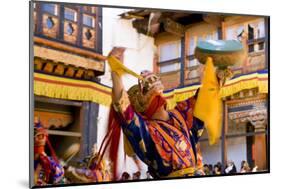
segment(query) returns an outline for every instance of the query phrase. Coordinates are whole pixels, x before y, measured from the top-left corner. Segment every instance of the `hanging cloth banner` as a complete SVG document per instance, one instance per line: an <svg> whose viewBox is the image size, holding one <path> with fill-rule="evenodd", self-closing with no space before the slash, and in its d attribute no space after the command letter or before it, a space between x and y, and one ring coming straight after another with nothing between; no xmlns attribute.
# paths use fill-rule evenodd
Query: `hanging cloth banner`
<svg viewBox="0 0 281 189"><path fill-rule="evenodd" d="M111 102L111 88L97 83L92 81L86 81L73 79L65 78L38 73L34 73L34 94L36 95L62 99L82 101L90 101L107 106L110 106Z"/></svg>
<svg viewBox="0 0 281 189"><path fill-rule="evenodd" d="M111 87L106 86L92 81L87 81L65 78L38 73L34 73L34 94L36 95L62 99L82 101L90 101L106 106L111 106ZM230 80L226 81L225 85L220 89L220 97L226 97L245 89L258 88L260 93L268 93L268 72L265 70L247 74L238 76ZM182 101L195 95L196 91L201 85L199 84L198 84L172 89L164 92L164 97L166 97L168 109L172 109L176 104L178 102Z"/></svg>
<svg viewBox="0 0 281 189"><path fill-rule="evenodd" d="M267 70L264 70L260 71L235 77L232 79L227 81L220 91L220 96L222 97L226 97L234 94L242 90L256 88L258 88L260 94L261 93L268 93L268 72Z"/></svg>

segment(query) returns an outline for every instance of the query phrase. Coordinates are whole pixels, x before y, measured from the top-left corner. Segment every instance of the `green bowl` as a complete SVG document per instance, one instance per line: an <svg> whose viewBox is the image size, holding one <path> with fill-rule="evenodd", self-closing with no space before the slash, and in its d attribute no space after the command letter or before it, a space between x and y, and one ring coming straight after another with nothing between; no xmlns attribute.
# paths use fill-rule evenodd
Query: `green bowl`
<svg viewBox="0 0 281 189"><path fill-rule="evenodd" d="M197 46L195 50L195 58L197 58L200 63L205 64L207 57L211 57L213 59L214 65L220 68L227 68L228 66L232 66L237 64L241 64L243 61L245 56L245 52L242 43L236 40L208 40L206 41L199 41Z"/></svg>

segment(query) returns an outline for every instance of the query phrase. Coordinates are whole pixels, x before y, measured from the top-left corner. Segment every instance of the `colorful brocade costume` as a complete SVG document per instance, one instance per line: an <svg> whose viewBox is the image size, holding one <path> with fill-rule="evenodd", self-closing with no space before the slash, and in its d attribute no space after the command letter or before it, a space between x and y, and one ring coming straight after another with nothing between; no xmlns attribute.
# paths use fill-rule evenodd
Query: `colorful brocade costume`
<svg viewBox="0 0 281 189"><path fill-rule="evenodd" d="M59 163L48 139L48 134L46 129L42 126L40 122L36 122L34 125L34 184L37 186L41 186L55 184L62 184L65 182L64 179L64 170L63 166ZM45 148L46 142L52 154L52 156L48 156L45 152Z"/></svg>
<svg viewBox="0 0 281 189"><path fill-rule="evenodd" d="M104 171L99 169L95 169L81 168L75 168L71 167L67 170L66 174L71 183L85 183L104 182L108 182L112 179L110 179L110 175L108 171Z"/></svg>
<svg viewBox="0 0 281 189"><path fill-rule="evenodd" d="M89 159L89 164L87 167L81 168L69 167L66 171L66 175L68 179L69 179L71 183L85 183L104 182L108 182L111 180L109 171L106 169L106 165L104 160L103 160L99 162L98 155L99 154L93 154L90 160Z"/></svg>
<svg viewBox="0 0 281 189"><path fill-rule="evenodd" d="M42 186L50 184L63 184L64 182L63 180L64 176L64 172L63 167L52 158L43 153L40 154L39 153L34 162L34 166L35 176L34 174L35 184L37 186Z"/></svg>
<svg viewBox="0 0 281 189"><path fill-rule="evenodd" d="M203 167L201 154L198 142L199 138L202 134L204 127L202 121L193 116L193 111L195 103L195 98L193 97L177 104L177 106L172 110L168 111L169 116L169 120L167 121L149 119L141 114L134 111L133 107L130 103L127 93L123 92L117 106L114 106L114 108L120 118L122 129L126 139L124 139L129 141L130 147L141 160L148 165L149 172L154 178L173 177L180 177L197 175L201 175L205 173L200 169Z"/></svg>

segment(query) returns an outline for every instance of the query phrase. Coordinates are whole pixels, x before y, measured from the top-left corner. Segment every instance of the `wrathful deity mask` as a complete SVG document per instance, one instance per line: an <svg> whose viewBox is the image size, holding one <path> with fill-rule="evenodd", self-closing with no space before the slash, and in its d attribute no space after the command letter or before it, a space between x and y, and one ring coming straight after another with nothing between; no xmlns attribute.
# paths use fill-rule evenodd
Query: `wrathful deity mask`
<svg viewBox="0 0 281 189"><path fill-rule="evenodd" d="M40 122L36 123L35 122L34 133L34 145L37 146L45 146L47 140L48 134L46 129L44 128L43 127Z"/></svg>
<svg viewBox="0 0 281 189"><path fill-rule="evenodd" d="M130 101L135 110L136 111L143 114L144 115L149 118L157 111L157 109L164 105L165 107L167 103L165 98L163 97L163 93L164 87L159 77L149 71L143 71L142 70L141 75L144 79L138 81L138 85L134 85L134 86L130 88L128 92Z"/></svg>

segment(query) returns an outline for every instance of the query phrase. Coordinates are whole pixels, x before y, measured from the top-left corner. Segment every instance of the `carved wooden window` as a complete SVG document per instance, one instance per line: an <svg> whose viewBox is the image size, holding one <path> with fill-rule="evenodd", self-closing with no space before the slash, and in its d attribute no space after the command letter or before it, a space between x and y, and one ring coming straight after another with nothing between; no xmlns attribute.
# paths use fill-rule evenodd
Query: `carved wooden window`
<svg viewBox="0 0 281 189"><path fill-rule="evenodd" d="M83 24L89 27L90 27L94 28L95 26L95 20L93 16L91 16L84 14L83 17Z"/></svg>
<svg viewBox="0 0 281 189"><path fill-rule="evenodd" d="M74 10L67 8L65 8L64 14L64 18L68 20L76 22L77 20L77 12Z"/></svg>
<svg viewBox="0 0 281 189"><path fill-rule="evenodd" d="M41 3L42 9L42 19L43 25L42 23L43 29L43 34L48 37L55 38L57 38L59 30L59 18L58 5L56 4L47 3L43 3L42 5Z"/></svg>
<svg viewBox="0 0 281 189"><path fill-rule="evenodd" d="M171 41L159 45L158 51L159 53L159 59L160 73L165 73L170 72L177 71L180 69L180 65L181 47L181 42L179 41Z"/></svg>
<svg viewBox="0 0 281 189"><path fill-rule="evenodd" d="M174 42L170 42L163 44L160 45L159 50L159 60L160 62L174 59L179 58L181 54L181 45L180 41L176 41Z"/></svg>
<svg viewBox="0 0 281 189"><path fill-rule="evenodd" d="M92 49L96 49L98 52L102 50L96 45L102 41L98 38L101 31L100 21L101 17L97 7L91 6L75 6L70 4L66 4L42 3L38 2L35 4L39 5L34 9L34 29L35 35L41 36L42 35L49 38L53 38L60 41L79 47L83 47Z"/></svg>
<svg viewBox="0 0 281 189"><path fill-rule="evenodd" d="M254 27L253 26L249 24L248 27L248 40L253 40L254 38Z"/></svg>
<svg viewBox="0 0 281 189"><path fill-rule="evenodd" d="M174 71L178 71L180 68L180 63L178 62L176 62L174 63L162 65L160 65L160 73L165 73Z"/></svg>
<svg viewBox="0 0 281 189"><path fill-rule="evenodd" d="M74 31L74 29L71 23L68 23L66 28L67 28L66 32L68 35L72 35Z"/></svg>
<svg viewBox="0 0 281 189"><path fill-rule="evenodd" d="M64 10L64 39L65 41L73 44L77 44L78 31L77 16L77 11L74 9L67 7L65 7Z"/></svg>
<svg viewBox="0 0 281 189"><path fill-rule="evenodd" d="M54 26L54 22L52 17L49 16L47 19L46 24L48 29L50 29Z"/></svg>
<svg viewBox="0 0 281 189"><path fill-rule="evenodd" d="M85 33L86 39L89 40L94 36L92 34L89 28Z"/></svg>
<svg viewBox="0 0 281 189"><path fill-rule="evenodd" d="M260 20L259 22L253 22L248 24L248 35L249 45L249 52L255 52L264 51L264 47L265 39L264 41L265 35L265 25L264 20ZM251 36L250 34L251 32Z"/></svg>
<svg viewBox="0 0 281 189"><path fill-rule="evenodd" d="M44 3L42 7L43 11L53 15L58 15L58 6L56 4Z"/></svg>
<svg viewBox="0 0 281 189"><path fill-rule="evenodd" d="M95 14L91 14L92 12L92 8L94 7L87 7L87 9L85 12L88 14L83 14L83 18L82 23L83 23L82 36L83 34L82 38L83 46L89 48L95 48L96 38L96 26L95 28L96 20L96 16Z"/></svg>

